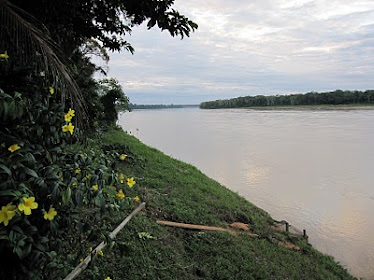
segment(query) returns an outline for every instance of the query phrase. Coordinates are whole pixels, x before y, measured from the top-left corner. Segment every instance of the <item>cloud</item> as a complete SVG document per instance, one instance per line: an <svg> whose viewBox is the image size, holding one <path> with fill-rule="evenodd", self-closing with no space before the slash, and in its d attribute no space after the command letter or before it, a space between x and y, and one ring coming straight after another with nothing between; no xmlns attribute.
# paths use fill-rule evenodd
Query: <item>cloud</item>
<svg viewBox="0 0 374 280"><path fill-rule="evenodd" d="M188 38L181 40L171 37L166 31L162 32L156 29L147 30L146 26L135 27L129 39L136 51L132 57L129 53L112 54L109 66L109 75L118 78L133 103L172 103L191 104L213 99L260 94L282 94L286 93L340 89L363 89L374 88L374 61L372 57L374 50L374 2L359 0L355 1L339 0L277 0L235 1L209 0L205 1L189 0L180 0L175 2L178 10L199 24L199 29Z"/></svg>

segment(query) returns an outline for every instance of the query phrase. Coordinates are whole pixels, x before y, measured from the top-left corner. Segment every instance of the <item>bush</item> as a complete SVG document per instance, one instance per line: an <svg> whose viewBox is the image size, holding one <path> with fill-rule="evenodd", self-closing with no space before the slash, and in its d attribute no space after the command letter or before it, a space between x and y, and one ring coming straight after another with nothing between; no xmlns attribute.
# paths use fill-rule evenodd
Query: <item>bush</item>
<svg viewBox="0 0 374 280"><path fill-rule="evenodd" d="M18 92L6 93L0 89L0 221L0 255L2 266L8 269L0 271L0 278L11 277L25 277L37 279L43 277L56 276L57 269L61 269L60 273L66 275L71 268L70 262L74 263L79 257L83 241L102 237L109 229L102 214L120 209L130 202L131 198L125 198L126 177L117 171L117 162L126 161L125 147L113 147L103 152L99 149L87 149L83 151L79 129L74 124L75 111L58 103L52 87L32 94ZM132 178L127 178L128 186L132 185Z"/></svg>

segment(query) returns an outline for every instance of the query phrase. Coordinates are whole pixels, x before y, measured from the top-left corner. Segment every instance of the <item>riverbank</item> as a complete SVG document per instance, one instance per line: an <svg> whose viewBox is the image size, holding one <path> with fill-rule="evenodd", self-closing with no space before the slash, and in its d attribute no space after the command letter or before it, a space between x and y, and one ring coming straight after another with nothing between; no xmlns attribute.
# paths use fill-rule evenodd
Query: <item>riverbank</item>
<svg viewBox="0 0 374 280"><path fill-rule="evenodd" d="M192 166L171 158L156 150L145 145L135 138L126 134L121 129L105 133L102 142L108 144L125 144L131 152L130 156L134 159L133 164L124 171L136 178L135 192L140 196L141 200L147 203L146 210L132 220L117 237L116 245L111 249L104 252L104 257L96 259L94 263L79 279L91 278L102 279L110 275L111 279L151 279L277 279L354 279L348 272L331 258L318 252L303 240L292 239L284 233L272 229L273 221L269 215L243 198L209 178ZM195 231L178 228L172 228L157 224L155 220L163 220L228 228L229 223L238 222L249 224L250 231L259 237L251 237L246 234L231 235L225 232ZM293 243L297 246L290 249L284 245ZM118 223L121 217L113 217Z"/></svg>
<svg viewBox="0 0 374 280"><path fill-rule="evenodd" d="M292 105L286 106L268 106L250 107L246 107L242 109L264 110L280 110L285 111L289 110L298 111L309 111L307 110L314 111L331 111L336 110L340 111L351 110L374 110L374 104L343 104L339 105L298 105L290 106ZM235 109L239 109L241 108L237 108Z"/></svg>
<svg viewBox="0 0 374 280"><path fill-rule="evenodd" d="M331 105L326 104L322 105L297 105L275 106L254 106L246 107L224 108L208 108L209 109L241 109L267 111L265 110L274 111L331 111L338 110L336 111L357 110L374 110L374 104L349 104ZM202 108L206 110L207 108Z"/></svg>

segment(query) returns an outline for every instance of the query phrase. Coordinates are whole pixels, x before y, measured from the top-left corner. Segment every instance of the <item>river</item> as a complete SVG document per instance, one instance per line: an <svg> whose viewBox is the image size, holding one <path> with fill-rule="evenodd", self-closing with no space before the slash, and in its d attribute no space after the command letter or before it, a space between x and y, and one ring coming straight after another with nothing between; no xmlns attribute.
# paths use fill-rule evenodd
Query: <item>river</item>
<svg viewBox="0 0 374 280"><path fill-rule="evenodd" d="M202 110L195 108L184 109L138 110L120 115L119 123L124 129L148 145L156 148L173 157L192 164L214 179L266 211L276 220L286 220L298 229L306 229L310 242L320 251L333 256L355 276L374 280L374 114L374 110L320 111L264 111L245 109Z"/></svg>

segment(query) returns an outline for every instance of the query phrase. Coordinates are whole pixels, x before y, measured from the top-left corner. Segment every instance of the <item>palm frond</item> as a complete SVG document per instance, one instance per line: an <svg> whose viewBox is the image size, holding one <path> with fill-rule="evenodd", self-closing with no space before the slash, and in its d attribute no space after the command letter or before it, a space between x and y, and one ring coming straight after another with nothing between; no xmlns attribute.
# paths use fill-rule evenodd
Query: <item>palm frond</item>
<svg viewBox="0 0 374 280"><path fill-rule="evenodd" d="M52 41L48 35L48 30L30 14L6 0L0 0L0 48L7 51L8 55L17 62L18 67L31 67L34 73L45 73L45 79L47 84L54 87L61 97L61 102L65 105L68 101L76 112L78 126L83 129L87 126L88 121L87 106L83 96L78 86L69 73L65 65L58 55L60 52L58 46Z"/></svg>

